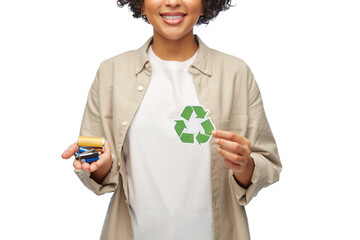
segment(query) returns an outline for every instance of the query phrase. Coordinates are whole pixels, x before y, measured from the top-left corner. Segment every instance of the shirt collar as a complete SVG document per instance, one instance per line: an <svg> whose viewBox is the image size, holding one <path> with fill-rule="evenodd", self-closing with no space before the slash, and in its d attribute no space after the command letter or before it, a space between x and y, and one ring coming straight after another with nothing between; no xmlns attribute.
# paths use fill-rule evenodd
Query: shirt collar
<svg viewBox="0 0 360 240"><path fill-rule="evenodd" d="M211 49L206 46L196 34L195 36L197 43L198 41L199 47L197 56L191 67L192 67L198 70L204 74L211 76L211 55L210 53ZM145 44L136 51L136 74L140 73L144 68L146 68L150 67L148 55L147 57L147 51L152 42L152 37L147 40Z"/></svg>

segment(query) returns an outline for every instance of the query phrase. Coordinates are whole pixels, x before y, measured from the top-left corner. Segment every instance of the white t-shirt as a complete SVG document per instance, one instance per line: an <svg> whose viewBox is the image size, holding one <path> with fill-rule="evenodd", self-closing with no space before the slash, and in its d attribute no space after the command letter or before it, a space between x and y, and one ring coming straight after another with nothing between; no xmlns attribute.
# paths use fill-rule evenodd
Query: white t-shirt
<svg viewBox="0 0 360 240"><path fill-rule="evenodd" d="M182 120L181 114L186 106L199 106L199 101L195 89L192 75L188 69L195 59L196 55L184 62L170 61L165 61L157 57L150 47L148 53L152 71L151 80L143 100L131 124L124 142L124 151L128 179L130 212L135 240L145 239L150 240L206 240L213 239L213 226L210 173L210 150L208 142L200 145L195 139L194 143L185 143L181 141L175 129L176 120ZM200 121L193 112L190 121L185 121L188 127L183 131L196 134L201 128Z"/></svg>

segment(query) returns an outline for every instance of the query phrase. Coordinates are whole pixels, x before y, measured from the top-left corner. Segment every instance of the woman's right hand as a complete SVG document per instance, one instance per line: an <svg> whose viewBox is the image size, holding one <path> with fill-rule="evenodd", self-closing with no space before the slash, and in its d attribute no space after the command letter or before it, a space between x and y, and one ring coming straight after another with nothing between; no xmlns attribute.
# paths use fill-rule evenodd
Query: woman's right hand
<svg viewBox="0 0 360 240"><path fill-rule="evenodd" d="M100 182L104 179L110 170L112 165L112 160L111 153L108 141L105 141L105 145L104 152L99 156L99 160L95 161L90 164L85 162L82 163L81 161L74 159L73 165L76 170L78 170L82 169L86 171L90 171L92 173L91 176L95 181ZM68 159L72 157L78 150L78 146L76 142L74 143L68 147L68 149L63 152L62 157L64 159Z"/></svg>

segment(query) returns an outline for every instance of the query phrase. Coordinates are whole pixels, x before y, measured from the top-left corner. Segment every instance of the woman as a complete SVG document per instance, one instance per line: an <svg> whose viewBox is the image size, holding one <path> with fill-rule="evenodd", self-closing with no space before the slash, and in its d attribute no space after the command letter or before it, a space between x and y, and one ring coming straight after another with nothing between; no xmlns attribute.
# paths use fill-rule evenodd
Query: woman
<svg viewBox="0 0 360 240"><path fill-rule="evenodd" d="M276 145L265 115L259 90L250 70L242 60L209 48L192 32L195 24L207 23L221 11L229 8L231 1L177 0L160 0L128 1L118 0L118 6L129 5L136 18L142 17L153 26L153 35L141 48L118 55L101 63L95 79L90 90L83 118L80 135L107 138L105 151L97 162L89 164L74 160L74 167L79 177L88 188L98 194L114 191L100 239L219 239L230 240L249 239L249 231L244 207L259 190L277 181L281 168ZM70 158L77 150L76 142L63 153L63 158Z"/></svg>

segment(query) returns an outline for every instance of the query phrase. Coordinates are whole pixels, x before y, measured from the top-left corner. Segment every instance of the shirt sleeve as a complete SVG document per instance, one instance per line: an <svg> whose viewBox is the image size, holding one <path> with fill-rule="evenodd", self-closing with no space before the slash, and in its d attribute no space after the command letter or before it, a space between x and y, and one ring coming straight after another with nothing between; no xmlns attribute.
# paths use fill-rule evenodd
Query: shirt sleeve
<svg viewBox="0 0 360 240"><path fill-rule="evenodd" d="M83 116L80 132L80 136L95 137L105 137L105 139L109 141L111 151L112 161L113 161L111 170L107 175L101 184L97 183L91 178L91 174L89 171L79 170L75 170L76 174L86 187L98 195L114 191L119 183L119 178L118 159L116 155L113 150L114 145L111 141L112 138L107 138L106 134L107 130L103 123L102 118L101 110L99 102L100 94L100 69L99 69L93 82L89 92L88 97Z"/></svg>
<svg viewBox="0 0 360 240"><path fill-rule="evenodd" d="M279 175L282 168L275 140L266 117L259 88L249 68L247 72L248 88L248 92L247 127L245 137L250 141L251 157L253 158L255 165L251 181L251 185L246 189L240 186L237 182L231 170L229 172L229 180L237 201L241 205L246 205L253 199L262 188L269 186L279 180Z"/></svg>

